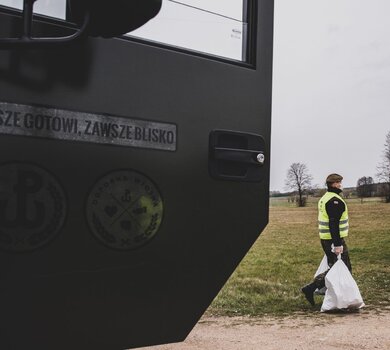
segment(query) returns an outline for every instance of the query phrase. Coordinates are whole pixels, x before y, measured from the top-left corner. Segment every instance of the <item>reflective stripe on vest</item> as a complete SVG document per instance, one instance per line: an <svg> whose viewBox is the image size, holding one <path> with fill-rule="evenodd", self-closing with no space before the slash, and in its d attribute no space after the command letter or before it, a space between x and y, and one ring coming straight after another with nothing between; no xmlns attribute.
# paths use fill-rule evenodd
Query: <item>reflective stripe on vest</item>
<svg viewBox="0 0 390 350"><path fill-rule="evenodd" d="M319 200L318 205L318 220L319 234L321 239L331 240L331 236L329 226L329 217L326 211L326 205L334 196L345 204L345 210L342 214L339 224L340 237L342 238L348 236L349 224L348 215L348 211L346 203L341 196L333 192L326 192L323 197Z"/></svg>

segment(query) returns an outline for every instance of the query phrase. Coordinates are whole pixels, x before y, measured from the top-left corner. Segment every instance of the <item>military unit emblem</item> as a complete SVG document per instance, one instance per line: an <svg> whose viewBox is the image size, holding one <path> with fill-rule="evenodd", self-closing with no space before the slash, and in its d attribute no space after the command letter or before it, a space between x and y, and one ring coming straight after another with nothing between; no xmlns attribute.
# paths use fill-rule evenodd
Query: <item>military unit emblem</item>
<svg viewBox="0 0 390 350"><path fill-rule="evenodd" d="M157 232L162 221L163 209L163 204L160 194L152 181L145 176L133 170L121 170L110 173L98 180L89 195L87 201L87 220L91 230L96 237L104 244L114 249L125 250L136 248L148 242Z"/></svg>

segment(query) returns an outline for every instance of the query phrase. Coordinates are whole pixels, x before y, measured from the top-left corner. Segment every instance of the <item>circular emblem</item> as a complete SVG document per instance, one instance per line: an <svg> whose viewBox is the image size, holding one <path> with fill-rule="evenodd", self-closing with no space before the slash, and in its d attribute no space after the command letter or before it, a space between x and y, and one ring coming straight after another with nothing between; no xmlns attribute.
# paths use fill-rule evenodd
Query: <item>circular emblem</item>
<svg viewBox="0 0 390 350"><path fill-rule="evenodd" d="M133 170L121 170L110 173L98 180L89 195L87 201L87 220L91 230L96 237L104 244L114 249L127 250L141 246L150 240L157 232L162 221L163 207L161 196L153 182L145 176Z"/></svg>
<svg viewBox="0 0 390 350"><path fill-rule="evenodd" d="M54 176L42 168L32 164L26 163L8 163L0 165L0 249L13 252L24 252L33 250L42 246L52 240L60 230L64 223L66 214L66 198L63 189Z"/></svg>

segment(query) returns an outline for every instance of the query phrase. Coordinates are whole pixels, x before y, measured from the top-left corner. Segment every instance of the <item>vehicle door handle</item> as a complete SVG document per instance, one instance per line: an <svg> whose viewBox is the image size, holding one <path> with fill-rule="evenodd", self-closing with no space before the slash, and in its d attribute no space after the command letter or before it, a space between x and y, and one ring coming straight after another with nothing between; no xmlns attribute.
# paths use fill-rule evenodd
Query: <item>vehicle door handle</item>
<svg viewBox="0 0 390 350"><path fill-rule="evenodd" d="M209 172L212 177L219 180L227 180L245 182L260 182L268 173L268 163L265 153L265 142L262 136L256 134L237 131L223 130L212 130L209 136Z"/></svg>
<svg viewBox="0 0 390 350"><path fill-rule="evenodd" d="M255 150L238 149L234 148L214 147L214 159L230 161L256 165L256 166L260 166L264 165L264 161L265 159L263 151Z"/></svg>

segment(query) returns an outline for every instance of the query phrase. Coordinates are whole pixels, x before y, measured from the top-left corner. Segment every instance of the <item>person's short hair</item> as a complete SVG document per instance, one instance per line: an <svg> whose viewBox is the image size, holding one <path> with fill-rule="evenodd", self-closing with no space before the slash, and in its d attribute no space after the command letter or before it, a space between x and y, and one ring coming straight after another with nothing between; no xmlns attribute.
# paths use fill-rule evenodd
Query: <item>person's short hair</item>
<svg viewBox="0 0 390 350"><path fill-rule="evenodd" d="M331 173L333 174L328 175L326 179L326 184L329 185L330 185L336 182L341 182L343 179L344 178L340 175L335 173Z"/></svg>

